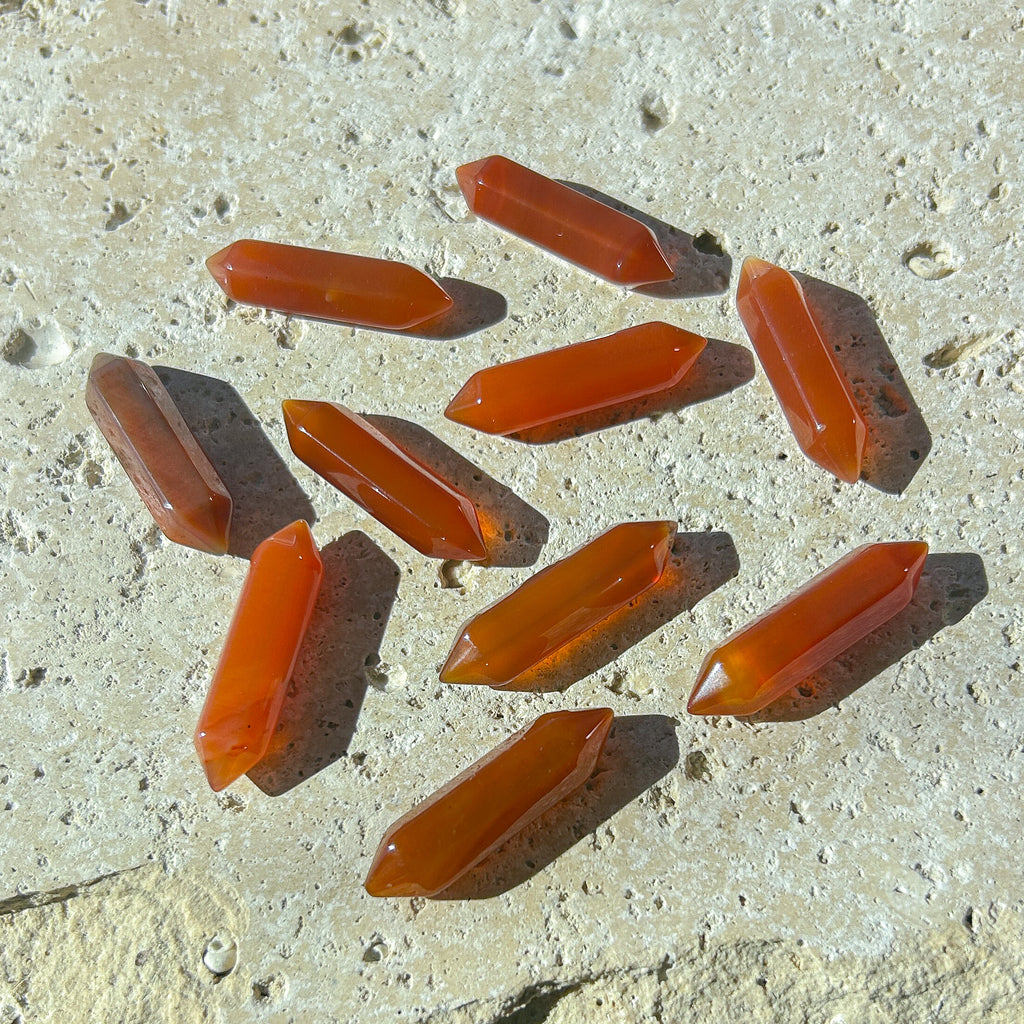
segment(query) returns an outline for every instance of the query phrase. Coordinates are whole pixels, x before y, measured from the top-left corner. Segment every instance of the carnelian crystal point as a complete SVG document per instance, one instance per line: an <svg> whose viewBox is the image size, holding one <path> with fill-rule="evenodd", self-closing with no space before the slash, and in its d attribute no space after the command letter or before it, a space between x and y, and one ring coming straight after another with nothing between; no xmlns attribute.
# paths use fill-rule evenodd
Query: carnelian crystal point
<svg viewBox="0 0 1024 1024"><path fill-rule="evenodd" d="M195 745L212 790L219 791L253 767L263 756L275 730L288 685L318 595L323 572L322 562L308 525L300 519L263 541L255 550L195 734Z"/></svg>
<svg viewBox="0 0 1024 1024"><path fill-rule="evenodd" d="M454 301L435 281L419 270L401 262L242 238L207 259L208 270L229 298L237 302L265 307L278 312L386 330L404 330L429 321L450 309Z"/></svg>
<svg viewBox="0 0 1024 1024"><path fill-rule="evenodd" d="M929 548L923 541L869 544L855 549L770 610L729 637L706 657L687 706L694 715L751 715L766 706L901 611L912 600Z"/></svg>
<svg viewBox="0 0 1024 1024"><path fill-rule="evenodd" d="M811 312L799 281L788 271L760 259L748 258L742 266L737 293L738 312L801 450L816 463L849 484L860 478L867 430L847 380Z"/></svg>
<svg viewBox="0 0 1024 1024"><path fill-rule="evenodd" d="M464 623L439 676L444 683L506 685L654 585L661 577L670 553L677 526L673 521L619 523L567 557L533 575L518 588Z"/></svg>
<svg viewBox="0 0 1024 1024"><path fill-rule="evenodd" d="M363 418L339 404L321 401L285 400L283 410L290 445L298 458L422 554L442 559L479 560L486 558L487 551L474 503L439 476L408 454Z"/></svg>
<svg viewBox="0 0 1024 1024"><path fill-rule="evenodd" d="M444 890L517 832L581 786L592 775L614 718L611 710L604 708L546 713L508 739L395 822L384 835L363 885L372 896L432 896Z"/></svg>
<svg viewBox="0 0 1024 1024"><path fill-rule="evenodd" d="M233 501L223 481L184 421L176 405L153 369L140 361L101 352L92 360L86 390L86 404L93 418L163 533L172 541L215 554L227 552Z"/></svg>
<svg viewBox="0 0 1024 1024"><path fill-rule="evenodd" d="M609 281L630 288L673 279L674 273L651 230L643 223L568 186L544 176L502 156L493 156L457 168L456 178L472 213Z"/></svg>
<svg viewBox="0 0 1024 1024"><path fill-rule="evenodd" d="M558 348L480 370L471 377L444 411L447 418L487 433L507 435L667 391L680 382L706 346L706 338L658 321L628 328L611 335Z"/></svg>

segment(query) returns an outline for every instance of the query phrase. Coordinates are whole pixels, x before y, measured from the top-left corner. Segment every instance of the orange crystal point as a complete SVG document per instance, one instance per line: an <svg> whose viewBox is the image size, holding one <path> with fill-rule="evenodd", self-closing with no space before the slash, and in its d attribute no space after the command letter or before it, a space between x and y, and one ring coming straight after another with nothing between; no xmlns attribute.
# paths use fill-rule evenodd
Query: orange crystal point
<svg viewBox="0 0 1024 1024"><path fill-rule="evenodd" d="M163 533L173 541L215 554L227 552L233 504L227 488L189 428L154 370L142 362L101 352L92 360L86 391L86 404L93 418Z"/></svg>
<svg viewBox="0 0 1024 1024"><path fill-rule="evenodd" d="M300 519L266 539L255 550L193 740L213 791L219 791L253 767L264 755L277 724L287 687L318 595L323 572L321 559L308 525Z"/></svg>
<svg viewBox="0 0 1024 1024"><path fill-rule="evenodd" d="M475 507L469 499L399 447L367 421L341 405L321 401L287 400L282 405L290 445L298 458L422 554L442 559L481 560L488 554Z"/></svg>
<svg viewBox="0 0 1024 1024"><path fill-rule="evenodd" d="M910 601L918 583L929 548L924 542L873 543L855 549L769 611L735 633L706 657L687 706L694 715L749 715L763 708L902 610Z"/></svg>
<svg viewBox="0 0 1024 1024"><path fill-rule="evenodd" d="M508 739L395 822L384 834L364 884L372 896L431 896L443 891L509 838L563 798L578 789L593 773L613 720L612 710L604 708L546 713Z"/></svg>
<svg viewBox="0 0 1024 1024"><path fill-rule="evenodd" d="M652 231L639 221L571 188L501 156L493 156L461 167L456 170L457 180L469 207L474 214L611 282L631 288L673 279L674 274Z"/></svg>
<svg viewBox="0 0 1024 1024"><path fill-rule="evenodd" d="M788 271L760 259L748 258L741 269L736 300L739 314L801 449L809 458L845 482L856 482L861 472L867 429L849 384L834 357L832 346L822 335L809 309L800 282Z"/></svg>
<svg viewBox="0 0 1024 1024"><path fill-rule="evenodd" d="M506 435L670 390L683 378L705 347L707 339L658 321L625 329L609 336L574 344L484 369L473 375L444 411L447 418L485 432Z"/></svg>
<svg viewBox="0 0 1024 1024"><path fill-rule="evenodd" d="M243 238L211 256L207 261L208 270L230 299L237 302L266 307L279 312L387 330L405 330L432 319L450 309L454 301L434 280L415 268L399 262Z"/></svg>
<svg viewBox="0 0 1024 1024"><path fill-rule="evenodd" d="M661 577L671 550L676 528L672 521L619 523L567 557L532 576L519 587L465 623L440 673L441 682L486 685L499 687L509 683L654 585Z"/></svg>

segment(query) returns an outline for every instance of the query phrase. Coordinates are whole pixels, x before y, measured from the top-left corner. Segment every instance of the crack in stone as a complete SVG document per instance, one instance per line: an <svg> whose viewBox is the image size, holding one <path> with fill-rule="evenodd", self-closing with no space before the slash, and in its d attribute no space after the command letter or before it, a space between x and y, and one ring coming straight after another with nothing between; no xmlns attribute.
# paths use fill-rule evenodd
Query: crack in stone
<svg viewBox="0 0 1024 1024"><path fill-rule="evenodd" d="M56 903L65 902L82 894L90 888L104 881L138 870L143 865L133 867L101 875L95 878L46 891L36 891L17 895L0 901L0 918L18 913L22 911L41 907Z"/></svg>

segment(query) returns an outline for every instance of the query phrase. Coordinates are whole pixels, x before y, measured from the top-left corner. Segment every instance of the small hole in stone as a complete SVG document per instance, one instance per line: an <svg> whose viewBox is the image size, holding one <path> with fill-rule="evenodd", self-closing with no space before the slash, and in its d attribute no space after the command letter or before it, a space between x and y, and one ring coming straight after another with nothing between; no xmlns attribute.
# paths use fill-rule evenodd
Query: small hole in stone
<svg viewBox="0 0 1024 1024"><path fill-rule="evenodd" d="M722 257L725 253L719 240L714 234L708 231L703 231L693 239L693 244L695 249L704 254Z"/></svg>

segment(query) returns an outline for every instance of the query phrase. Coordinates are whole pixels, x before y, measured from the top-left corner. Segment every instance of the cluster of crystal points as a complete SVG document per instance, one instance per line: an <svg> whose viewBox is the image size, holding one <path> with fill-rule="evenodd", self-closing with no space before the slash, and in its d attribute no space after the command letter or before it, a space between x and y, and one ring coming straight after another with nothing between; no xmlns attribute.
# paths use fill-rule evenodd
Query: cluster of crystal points
<svg viewBox="0 0 1024 1024"><path fill-rule="evenodd" d="M373 896L432 896L442 892L520 829L584 784L593 772L614 719L610 709L544 713L396 821L385 833L364 883ZM903 609L912 599L929 548L920 541L859 547L719 645L705 659L687 707L695 715L749 715L763 708ZM254 551L194 738L210 787L219 791L256 765L267 752L320 588L324 567L308 524L299 520L264 540ZM507 687L659 582L671 554L676 522L619 523L567 557L538 572L463 625L439 674L441 682ZM444 410L447 418L479 431L506 436L668 392L680 382L704 351L706 339L665 323L651 322L480 370L469 379ZM289 444L299 459L420 553L433 558L484 561L489 552L472 500L363 417L334 402L291 399L282 404ZM233 499L151 366L102 352L93 360L86 391L88 409L162 531L171 540L216 554L227 552ZM799 445L808 457L847 483L861 475L867 429L851 389L793 274L759 259L747 259L736 291L738 312ZM385 330L404 330L432 321L452 308L452 298L434 280L412 266L387 260L244 239L209 257L208 270L230 299L292 314ZM644 224L577 190L498 155L457 168L457 181L473 213L613 283L632 288L669 280L674 273L654 234Z"/></svg>

